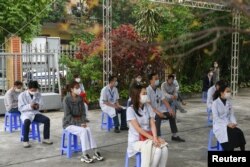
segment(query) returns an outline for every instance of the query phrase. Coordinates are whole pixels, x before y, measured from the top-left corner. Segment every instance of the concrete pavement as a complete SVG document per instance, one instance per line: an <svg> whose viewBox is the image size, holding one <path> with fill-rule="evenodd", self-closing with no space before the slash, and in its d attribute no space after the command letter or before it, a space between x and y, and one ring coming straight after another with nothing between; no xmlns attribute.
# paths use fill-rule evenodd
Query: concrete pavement
<svg viewBox="0 0 250 167"><path fill-rule="evenodd" d="M25 149L20 141L20 130L11 134L3 131L4 116L0 116L0 167L6 166L17 167L68 167L72 166L76 167L80 166L99 167L120 167L124 166L124 160L127 144L127 132L123 132L117 134L100 129L101 115L100 110L89 111L88 117L90 120L89 127L91 127L93 134L101 153L105 157L105 161L89 164L81 163L79 159L82 153L74 153L72 159L67 159L66 155L60 156L60 147L62 128L62 121L63 113L62 111L43 113L51 118L51 138L55 144L51 146L44 145L35 141L31 141L32 147ZM207 167L207 148L208 134L211 127L207 127L206 122L207 117L205 104L201 103L201 99L193 98L186 100L188 104L184 107L189 113L178 113L177 116L181 121L177 124L179 131L178 135L186 139L186 143L180 143L172 142L169 124L168 122L164 123L162 130L163 136L169 144L169 150L168 167ZM250 97L250 89L243 89L233 101L235 114L238 121L239 126L245 134L246 140L247 142L246 149L250 151L250 107L249 103ZM130 167L136 161L132 158ZM43 125L41 125L41 137L42 133Z"/></svg>

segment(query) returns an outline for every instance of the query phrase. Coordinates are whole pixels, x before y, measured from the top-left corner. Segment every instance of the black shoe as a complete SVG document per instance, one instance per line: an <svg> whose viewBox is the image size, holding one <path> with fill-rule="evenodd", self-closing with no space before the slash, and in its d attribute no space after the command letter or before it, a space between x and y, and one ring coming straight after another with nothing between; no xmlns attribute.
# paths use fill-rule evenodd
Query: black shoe
<svg viewBox="0 0 250 167"><path fill-rule="evenodd" d="M120 131L118 127L115 127L114 132L116 133L120 133Z"/></svg>
<svg viewBox="0 0 250 167"><path fill-rule="evenodd" d="M185 142L185 140L180 138L179 136L176 137L172 136L172 141L183 142Z"/></svg>
<svg viewBox="0 0 250 167"><path fill-rule="evenodd" d="M120 130L123 130L126 131L130 129L127 127L121 127Z"/></svg>

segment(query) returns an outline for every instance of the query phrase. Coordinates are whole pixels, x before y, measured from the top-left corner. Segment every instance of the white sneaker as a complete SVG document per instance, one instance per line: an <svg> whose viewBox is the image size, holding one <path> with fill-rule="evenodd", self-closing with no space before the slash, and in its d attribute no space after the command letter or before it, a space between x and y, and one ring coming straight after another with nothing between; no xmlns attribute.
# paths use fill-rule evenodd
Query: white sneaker
<svg viewBox="0 0 250 167"><path fill-rule="evenodd" d="M54 143L51 141L49 140L51 139L45 139L41 142L44 144L50 145Z"/></svg>
<svg viewBox="0 0 250 167"><path fill-rule="evenodd" d="M81 157L81 162L89 163L93 163L93 158L92 160L88 154L84 155Z"/></svg>
<svg viewBox="0 0 250 167"><path fill-rule="evenodd" d="M23 142L23 146L24 148L28 148L32 146L28 143L30 142Z"/></svg>
<svg viewBox="0 0 250 167"><path fill-rule="evenodd" d="M102 161L104 159L99 152L96 152L95 154L94 152L93 159L100 161Z"/></svg>

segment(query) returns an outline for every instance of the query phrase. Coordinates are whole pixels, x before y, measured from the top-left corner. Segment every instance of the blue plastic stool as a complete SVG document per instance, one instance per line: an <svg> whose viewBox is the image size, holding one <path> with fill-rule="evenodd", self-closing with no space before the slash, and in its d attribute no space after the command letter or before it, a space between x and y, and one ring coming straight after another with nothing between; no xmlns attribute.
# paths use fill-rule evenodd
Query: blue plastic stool
<svg viewBox="0 0 250 167"><path fill-rule="evenodd" d="M71 158L72 156L72 152L75 151L73 152L78 152L82 150L80 145L78 145L78 139L77 135L75 135L71 133L64 129L62 134L61 143L61 155L63 155L65 150L67 157L67 158ZM65 138L67 138L67 143L66 141L65 143ZM64 144L66 143L66 145Z"/></svg>
<svg viewBox="0 0 250 167"><path fill-rule="evenodd" d="M205 103L207 102L207 92L202 92L202 102Z"/></svg>
<svg viewBox="0 0 250 167"><path fill-rule="evenodd" d="M21 122L20 115L21 115L20 113L16 113L6 112L5 115L4 124L4 128L5 132L7 129L11 134L13 131L13 129L18 130L16 129L21 128Z"/></svg>
<svg viewBox="0 0 250 167"><path fill-rule="evenodd" d="M213 121L214 120L210 119L211 113L212 115L212 110L211 110L207 108L207 115L208 113L207 120L207 124L208 126L212 126L213 125Z"/></svg>
<svg viewBox="0 0 250 167"><path fill-rule="evenodd" d="M212 145L212 142L215 137L215 136L212 129L211 129L209 133L208 146L208 151L223 151L223 149L218 141L216 141L216 145Z"/></svg>
<svg viewBox="0 0 250 167"><path fill-rule="evenodd" d="M29 138L35 140L39 140L37 141L41 142L40 133L39 127L39 123L38 122L34 122L34 120L31 124L31 128L32 127L30 132L29 134ZM23 131L23 127L24 129L23 124L21 121L21 128L22 126L21 131L21 136L20 140L23 141L23 137L24 139L23 134L24 136Z"/></svg>
<svg viewBox="0 0 250 167"><path fill-rule="evenodd" d="M110 116L109 118L109 115L103 112L102 111L101 125L101 129L107 128L106 129L109 133L110 129L114 128L113 127L113 120ZM105 117L106 115L106 119Z"/></svg>
<svg viewBox="0 0 250 167"><path fill-rule="evenodd" d="M136 167L141 167L141 153L139 152L135 155L136 157ZM125 162L125 167L129 167L129 160L128 153L126 153Z"/></svg>

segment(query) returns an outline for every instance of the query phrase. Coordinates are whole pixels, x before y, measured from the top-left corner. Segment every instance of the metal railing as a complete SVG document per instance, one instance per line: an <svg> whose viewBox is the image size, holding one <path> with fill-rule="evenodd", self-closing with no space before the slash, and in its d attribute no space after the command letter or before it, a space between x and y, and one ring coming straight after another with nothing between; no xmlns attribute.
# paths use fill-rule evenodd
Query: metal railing
<svg viewBox="0 0 250 167"><path fill-rule="evenodd" d="M9 82L13 76L13 81L17 80L21 78L21 79L24 84L25 89L29 81L34 80L38 81L40 88L40 92L44 93L47 92L60 92L60 78L62 75L59 70L58 62L58 58L55 54L49 53L24 53L18 54L14 53L0 53L0 95L4 95L7 90L14 84Z"/></svg>

